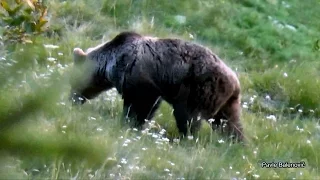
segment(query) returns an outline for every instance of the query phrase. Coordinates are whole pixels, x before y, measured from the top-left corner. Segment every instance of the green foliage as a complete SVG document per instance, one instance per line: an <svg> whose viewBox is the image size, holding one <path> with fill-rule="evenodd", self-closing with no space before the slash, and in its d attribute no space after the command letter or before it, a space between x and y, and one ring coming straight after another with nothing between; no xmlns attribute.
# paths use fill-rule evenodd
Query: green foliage
<svg viewBox="0 0 320 180"><path fill-rule="evenodd" d="M286 108L288 110L297 107L306 115L319 115L319 106L320 96L318 92L317 94L317 89L320 88L320 80L313 78L319 76L318 70L314 65L306 64L302 64L289 68L290 67L280 68L275 68L267 70L263 74L259 73L252 73L252 83L248 85L250 89L253 89L260 94L265 95L269 95L274 102L278 102L273 105L277 105L276 109L281 110L281 106Z"/></svg>
<svg viewBox="0 0 320 180"><path fill-rule="evenodd" d="M2 26L4 26L3 37L4 43L8 45L19 43L33 43L33 38L36 36L41 34L45 32L45 26L48 21L46 18L47 12L47 8L42 1L38 2L38 0L15 0L14 2L5 0L1 0L0 4L1 4L2 9L0 12L0 17Z"/></svg>

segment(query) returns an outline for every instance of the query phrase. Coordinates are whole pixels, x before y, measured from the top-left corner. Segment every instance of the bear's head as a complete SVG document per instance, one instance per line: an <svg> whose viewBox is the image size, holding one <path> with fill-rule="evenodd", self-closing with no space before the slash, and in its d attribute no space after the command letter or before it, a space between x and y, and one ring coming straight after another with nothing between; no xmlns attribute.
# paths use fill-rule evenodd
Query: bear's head
<svg viewBox="0 0 320 180"><path fill-rule="evenodd" d="M90 58L90 54L85 52L81 49L76 47L73 51L74 61L73 72L70 78L71 92L69 99L72 100L73 104L81 104L85 103L87 99L91 99L95 97L105 89L105 87L103 84L99 84L99 76L98 78L95 72L97 67L95 66L96 64L94 60Z"/></svg>

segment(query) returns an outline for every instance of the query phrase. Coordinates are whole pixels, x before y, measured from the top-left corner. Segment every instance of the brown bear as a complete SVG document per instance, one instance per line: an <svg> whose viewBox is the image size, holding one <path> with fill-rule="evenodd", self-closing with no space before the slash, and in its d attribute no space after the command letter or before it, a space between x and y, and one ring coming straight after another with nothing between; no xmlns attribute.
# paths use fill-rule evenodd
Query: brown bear
<svg viewBox="0 0 320 180"><path fill-rule="evenodd" d="M110 41L93 48L89 48L86 52L79 48L74 48L74 62L75 66L88 62L93 64L93 71L87 72L87 81L80 86L72 85L72 98L74 102L79 102L82 104L88 99L92 99L102 92L115 87L123 99L123 110L124 120L133 119L137 128L142 127L146 119L151 119L163 99L173 107L173 112L179 132L182 136L186 136L188 131L188 125L191 125L190 131L193 134L198 130L201 124L201 118L209 120L213 127L220 124L220 120L226 119L226 132L239 140L243 140L243 133L240 121L241 106L240 103L240 83L235 73L215 54L207 48L195 43L184 41L180 39L163 39L143 36L134 32L122 32Z"/></svg>

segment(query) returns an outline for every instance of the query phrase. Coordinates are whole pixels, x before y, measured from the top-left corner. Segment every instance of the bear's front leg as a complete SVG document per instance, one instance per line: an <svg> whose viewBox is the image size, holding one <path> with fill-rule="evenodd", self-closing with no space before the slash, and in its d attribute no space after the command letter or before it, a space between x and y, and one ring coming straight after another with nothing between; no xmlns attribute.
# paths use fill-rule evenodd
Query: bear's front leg
<svg viewBox="0 0 320 180"><path fill-rule="evenodd" d="M182 138L187 136L188 128L188 122L190 118L190 116L188 112L187 107L185 103L177 103L173 105L174 112L173 113L176 120L176 122L180 135Z"/></svg>
<svg viewBox="0 0 320 180"><path fill-rule="evenodd" d="M228 134L228 135L232 135L234 137L231 139L238 141L244 141L244 137L242 125L240 122L241 107L240 104L240 97L238 96L232 96L221 110L223 112L227 119L227 125L226 130Z"/></svg>
<svg viewBox="0 0 320 180"><path fill-rule="evenodd" d="M152 95L145 93L133 93L131 94L127 94L124 96L123 113L124 122L128 122L128 120L130 120L130 124L135 127L139 129L141 129L146 119L148 120L152 119L156 111L160 105L162 100L160 96ZM135 91L130 91L133 92Z"/></svg>
<svg viewBox="0 0 320 180"><path fill-rule="evenodd" d="M191 135L196 136L199 131L201 127L202 122L200 118L199 120L197 115L196 115L189 121L190 127L190 131Z"/></svg>

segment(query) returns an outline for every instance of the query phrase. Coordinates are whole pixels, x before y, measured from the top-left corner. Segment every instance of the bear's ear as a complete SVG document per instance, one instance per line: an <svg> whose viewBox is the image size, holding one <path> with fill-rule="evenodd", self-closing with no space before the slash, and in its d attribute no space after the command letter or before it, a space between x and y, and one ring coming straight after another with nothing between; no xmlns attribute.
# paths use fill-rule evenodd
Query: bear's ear
<svg viewBox="0 0 320 180"><path fill-rule="evenodd" d="M73 52L74 58L74 63L76 64L80 64L84 62L87 56L87 54L80 48L74 48Z"/></svg>

